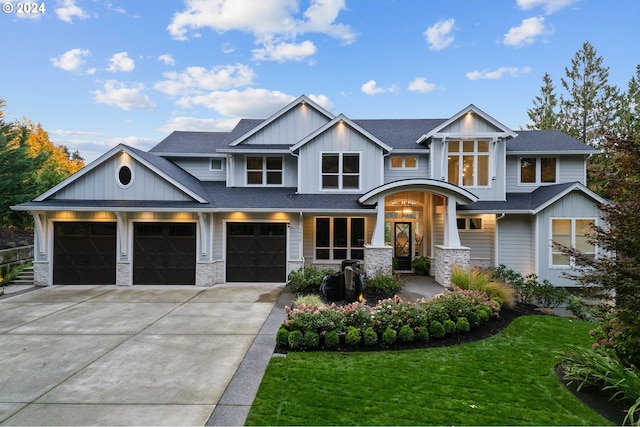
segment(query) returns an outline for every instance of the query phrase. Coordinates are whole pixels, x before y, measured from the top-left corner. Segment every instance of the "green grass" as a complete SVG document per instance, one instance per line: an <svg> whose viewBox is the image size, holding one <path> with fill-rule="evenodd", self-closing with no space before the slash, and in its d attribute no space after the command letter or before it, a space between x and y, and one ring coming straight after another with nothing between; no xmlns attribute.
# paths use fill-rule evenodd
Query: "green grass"
<svg viewBox="0 0 640 427"><path fill-rule="evenodd" d="M334 352L290 353L284 358L272 358L247 420L247 425L600 425L611 424L578 400L561 384L554 371L556 353L569 345L590 346L591 340L588 332L593 325L580 321L550 316L528 316L518 318L503 332L491 338L471 344L449 347L401 351L340 353Z"/></svg>

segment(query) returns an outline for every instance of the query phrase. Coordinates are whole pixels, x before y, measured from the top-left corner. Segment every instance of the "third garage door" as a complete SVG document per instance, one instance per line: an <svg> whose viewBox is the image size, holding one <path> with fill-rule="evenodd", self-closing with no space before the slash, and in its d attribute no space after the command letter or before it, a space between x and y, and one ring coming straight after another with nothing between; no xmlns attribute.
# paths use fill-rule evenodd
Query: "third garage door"
<svg viewBox="0 0 640 427"><path fill-rule="evenodd" d="M226 281L231 282L286 282L286 224L274 223L227 223L227 248L226 271Z"/></svg>

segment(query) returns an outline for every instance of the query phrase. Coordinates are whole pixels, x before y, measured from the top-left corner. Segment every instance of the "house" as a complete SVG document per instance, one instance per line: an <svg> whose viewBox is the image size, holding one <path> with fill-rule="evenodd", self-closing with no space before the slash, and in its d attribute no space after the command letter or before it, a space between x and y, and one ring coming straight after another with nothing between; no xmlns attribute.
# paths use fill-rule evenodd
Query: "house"
<svg viewBox="0 0 640 427"><path fill-rule="evenodd" d="M563 276L575 261L553 249L552 241L575 246L596 256L596 249L585 236L599 219L598 204L605 201L586 187L586 160L595 150L559 131L514 131L472 104L446 119L384 119L358 120L330 112L303 95L265 120L242 119L231 132L174 132L147 152L124 145L115 147L71 177L30 202L12 208L33 213L35 224L35 272L37 285L68 284L187 284L202 286L228 282L284 282L291 271L309 265L337 267L344 259L361 260L367 273L390 272L394 257L399 270L409 270L412 258L423 255L432 259L432 273L440 284L448 285L451 265L484 266L504 264L524 274L534 273L560 287L574 284Z"/></svg>

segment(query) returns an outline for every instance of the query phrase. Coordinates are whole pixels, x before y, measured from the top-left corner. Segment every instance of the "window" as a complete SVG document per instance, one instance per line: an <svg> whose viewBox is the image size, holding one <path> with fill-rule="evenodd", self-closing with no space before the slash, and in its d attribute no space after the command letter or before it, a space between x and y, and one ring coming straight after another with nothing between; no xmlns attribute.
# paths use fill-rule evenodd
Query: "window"
<svg viewBox="0 0 640 427"><path fill-rule="evenodd" d="M360 260L364 259L364 249L365 223L364 218L316 218L315 243L315 260L333 260L356 259Z"/></svg>
<svg viewBox="0 0 640 427"><path fill-rule="evenodd" d="M483 223L482 218L478 217L474 217L470 218L456 218L458 230L464 231L468 231L483 230Z"/></svg>
<svg viewBox="0 0 640 427"><path fill-rule="evenodd" d="M246 158L247 178L247 185L282 185L283 165L283 159L279 156L249 156Z"/></svg>
<svg viewBox="0 0 640 427"><path fill-rule="evenodd" d="M489 141L477 140L467 140L455 141L448 142L448 181L453 184L461 186L472 187L478 187L489 186Z"/></svg>
<svg viewBox="0 0 640 427"><path fill-rule="evenodd" d="M520 184L552 184L557 182L557 158L528 158L522 157L520 160Z"/></svg>
<svg viewBox="0 0 640 427"><path fill-rule="evenodd" d="M321 188L324 190L359 190L360 184L360 153L341 153L323 153L321 161Z"/></svg>
<svg viewBox="0 0 640 427"><path fill-rule="evenodd" d="M592 228L595 223L595 219L552 219L551 223L552 233L552 241L567 247L575 248L582 252L590 258L595 258L596 252L596 248L594 244L590 243L590 237L593 232ZM554 266L576 266L576 261L574 257L570 257L564 254L552 244L551 247L551 264Z"/></svg>
<svg viewBox="0 0 640 427"><path fill-rule="evenodd" d="M132 168L126 165L123 165L118 168L116 179L119 186L123 188L128 188L131 184L133 180L133 173Z"/></svg>
<svg viewBox="0 0 640 427"><path fill-rule="evenodd" d="M211 171L223 171L224 159L220 158L213 158L209 160L211 161L209 166Z"/></svg>
<svg viewBox="0 0 640 427"><path fill-rule="evenodd" d="M390 158L390 169L417 169L417 156L410 156L392 155Z"/></svg>

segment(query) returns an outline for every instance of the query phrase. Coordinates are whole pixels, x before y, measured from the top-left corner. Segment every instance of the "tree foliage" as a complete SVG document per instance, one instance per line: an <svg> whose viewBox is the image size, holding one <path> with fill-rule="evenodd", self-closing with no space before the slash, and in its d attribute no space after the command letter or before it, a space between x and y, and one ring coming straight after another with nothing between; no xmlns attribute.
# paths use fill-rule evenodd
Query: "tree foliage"
<svg viewBox="0 0 640 427"><path fill-rule="evenodd" d="M554 130L560 128L559 118L557 110L558 102L552 78L548 72L545 72L543 79L543 85L540 90L540 94L533 100L534 108L528 109L527 113L533 124L526 125L528 129L547 130Z"/></svg>

